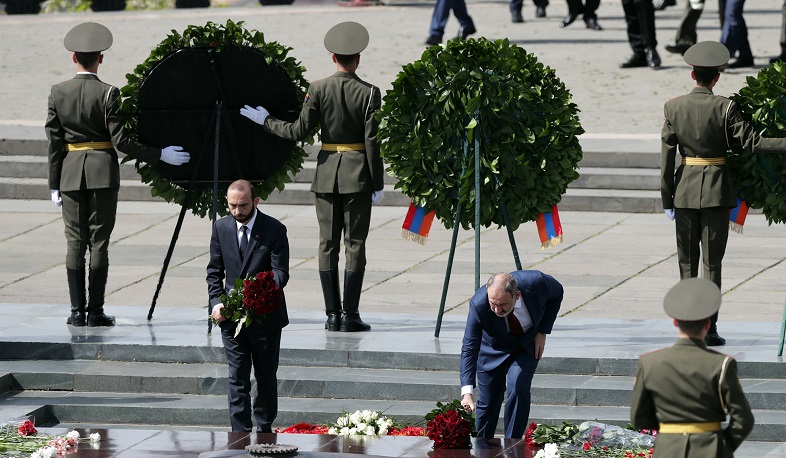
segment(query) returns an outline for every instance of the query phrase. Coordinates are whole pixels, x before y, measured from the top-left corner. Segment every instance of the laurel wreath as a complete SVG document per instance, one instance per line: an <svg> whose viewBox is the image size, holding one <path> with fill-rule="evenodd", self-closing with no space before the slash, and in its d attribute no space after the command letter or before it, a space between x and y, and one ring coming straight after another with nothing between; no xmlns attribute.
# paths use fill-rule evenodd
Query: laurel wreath
<svg viewBox="0 0 786 458"><path fill-rule="evenodd" d="M152 51L146 60L135 68L134 72L126 75L127 83L121 90L122 103L121 108L127 116L126 129L135 135L138 131L138 96L141 85L157 64L173 53L183 48L212 47L218 52L230 47L250 47L260 51L269 65L276 64L287 74L296 87L299 100L303 99L309 84L304 77L305 69L295 58L286 56L291 49L276 42L266 42L262 33L258 31L250 32L242 26L243 22L235 22L228 20L225 24L207 23L203 26L190 25L181 34L174 30ZM301 168L307 154L299 143L285 163L264 181L253 183L258 196L264 201L275 189L281 190ZM136 161L135 166L143 182L150 185L152 195L161 197L167 201L183 205L186 200L186 190L161 176L155 168L143 162ZM186 205L196 216L205 217L212 207L213 197L212 189L195 189ZM219 192L217 213L221 216L227 215L226 196ZM310 135L303 143L308 144L314 143ZM126 157L123 162L133 159Z"/></svg>
<svg viewBox="0 0 786 458"><path fill-rule="evenodd" d="M569 183L578 178L577 164L583 156L577 136L583 133L571 95L552 69L541 64L534 55L505 40L481 40L451 40L444 46L434 46L426 49L419 60L405 66L384 98L384 105L378 113L380 124L381 153L389 166L388 171L398 179L396 187L420 205L434 211L446 228L452 228L459 209L459 223L466 229L475 225L475 138L480 149L480 224L488 228L491 224L506 225L502 207L507 206L510 228L514 230L522 223L535 220L539 213L548 211L559 202Z"/></svg>
<svg viewBox="0 0 786 458"><path fill-rule="evenodd" d="M761 209L769 224L786 222L786 154L778 154L754 153L735 144L727 158L727 165L740 195L750 208ZM757 77L747 77L747 86L740 89L739 94L735 94L731 97L738 105L744 119L752 124L757 131L767 137L786 137L786 75L786 64L780 60L759 71Z"/></svg>

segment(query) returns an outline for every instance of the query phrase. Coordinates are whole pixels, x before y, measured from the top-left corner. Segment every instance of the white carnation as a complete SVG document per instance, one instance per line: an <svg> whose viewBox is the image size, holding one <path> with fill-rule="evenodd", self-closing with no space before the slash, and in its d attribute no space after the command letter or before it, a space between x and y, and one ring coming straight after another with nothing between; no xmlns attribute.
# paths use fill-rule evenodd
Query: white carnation
<svg viewBox="0 0 786 458"><path fill-rule="evenodd" d="M80 434L76 431L74 430L72 430L66 434L66 438L68 439L77 440L80 438Z"/></svg>
<svg viewBox="0 0 786 458"><path fill-rule="evenodd" d="M90 442L99 442L101 441L101 437L99 433L93 433L89 435L89 438Z"/></svg>

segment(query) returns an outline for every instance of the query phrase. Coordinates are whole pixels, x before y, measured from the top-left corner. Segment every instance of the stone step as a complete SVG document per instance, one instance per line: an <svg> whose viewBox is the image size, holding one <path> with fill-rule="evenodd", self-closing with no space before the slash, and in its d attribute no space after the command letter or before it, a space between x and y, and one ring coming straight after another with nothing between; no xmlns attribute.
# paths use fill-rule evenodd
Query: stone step
<svg viewBox="0 0 786 458"><path fill-rule="evenodd" d="M150 394L138 395L125 393L83 392L65 396L58 392L38 391L13 391L0 396L0 416L9 413L33 415L41 425L54 425L60 423L88 423L105 425L120 424L186 426L228 427L226 396L210 396L163 394ZM316 399L285 397L281 396L278 401L279 411L275 426L284 427L303 421L314 423L333 423L343 412L359 410L373 410L407 423L423 423L424 415L437 406L433 401L390 401L355 399ZM563 406L532 404L530 421L559 425L563 420L575 423L591 420L623 426L630 422L629 407ZM786 434L786 410L753 410L756 422L748 441L782 441ZM502 426L501 419L497 428L499 434Z"/></svg>
<svg viewBox="0 0 786 458"><path fill-rule="evenodd" d="M58 364L72 365L79 369L95 363L173 363L174 367L194 368L201 371L199 364L225 364L223 346L140 344L96 341L92 342L41 342L23 338L19 340L6 340L0 346L0 375L11 372L10 368L21 367L31 372L45 372ZM348 349L331 349L282 347L280 351L280 365L285 366L320 368L373 369L393 369L407 371L455 371L459 366L459 354L377 350L357 350L352 339ZM633 377L638 360L637 353L628 357L578 357L546 356L538 363L537 374L590 376L612 376ZM770 361L744 361L738 361L738 374L741 379L765 379L786 382L786 365L774 364ZM38 367L45 370L32 369Z"/></svg>
<svg viewBox="0 0 786 458"><path fill-rule="evenodd" d="M646 213L661 212L662 206L659 191L603 189L575 189L569 188L563 196L558 208L564 210ZM37 200L48 199L49 194L48 184L46 178L0 178L0 199L20 199ZM270 204L299 205L312 205L314 198L308 183L288 183L284 191L274 191L265 201ZM121 180L119 195L120 201L160 201L160 197L152 197L149 185L133 180ZM388 183L385 187L385 197L380 205L389 206L409 206L410 199Z"/></svg>
<svg viewBox="0 0 786 458"><path fill-rule="evenodd" d="M76 392L91 392L120 391L128 393L159 393L217 395L227 393L226 364L194 364L84 361L18 361L2 363L2 370L13 375L7 390L38 390ZM280 394L292 397L315 398L347 398L393 400L448 401L459 397L459 375L457 371L449 371L289 366L281 365L278 372ZM627 376L546 374L538 373L533 380L533 397L541 403L559 405L626 406L630 402L634 378ZM752 408L786 410L786 379L743 378L741 382Z"/></svg>
<svg viewBox="0 0 786 458"><path fill-rule="evenodd" d="M622 189L645 190L658 190L660 185L660 174L658 169L631 168L587 167L580 167L580 177L569 186L573 189L585 188L596 189ZM48 164L45 156L11 156L0 156L0 172L3 178L26 179L46 179L48 175ZM293 178L293 183L312 183L316 169L316 161L306 161L301 169ZM129 162L120 165L120 174L121 180L137 181L141 185L141 179L133 163ZM393 185L397 182L396 178L386 174L384 181L386 185Z"/></svg>

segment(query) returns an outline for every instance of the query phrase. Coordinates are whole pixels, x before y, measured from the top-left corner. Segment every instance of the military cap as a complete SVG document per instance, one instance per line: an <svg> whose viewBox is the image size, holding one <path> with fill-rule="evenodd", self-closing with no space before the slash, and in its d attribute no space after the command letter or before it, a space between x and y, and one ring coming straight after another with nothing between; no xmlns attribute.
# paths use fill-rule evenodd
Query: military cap
<svg viewBox="0 0 786 458"><path fill-rule="evenodd" d="M64 38L64 45L66 49L72 52L90 53L103 51L111 47L113 40L112 34L108 28L100 24L92 22L87 22L78 25L71 29Z"/></svg>
<svg viewBox="0 0 786 458"><path fill-rule="evenodd" d="M703 41L692 46L684 53L684 61L688 64L695 67L716 68L726 65L730 57L728 49L720 43L713 41Z"/></svg>
<svg viewBox="0 0 786 458"><path fill-rule="evenodd" d="M689 278L681 281L669 290L664 299L664 311L671 317L683 321L699 321L710 317L718 312L721 302L721 291L713 281L701 278Z"/></svg>
<svg viewBox="0 0 786 458"><path fill-rule="evenodd" d="M326 34L324 40L325 48L332 53L342 55L353 55L362 52L367 46L369 42L369 34L366 28L357 22L347 21L338 24L332 27Z"/></svg>

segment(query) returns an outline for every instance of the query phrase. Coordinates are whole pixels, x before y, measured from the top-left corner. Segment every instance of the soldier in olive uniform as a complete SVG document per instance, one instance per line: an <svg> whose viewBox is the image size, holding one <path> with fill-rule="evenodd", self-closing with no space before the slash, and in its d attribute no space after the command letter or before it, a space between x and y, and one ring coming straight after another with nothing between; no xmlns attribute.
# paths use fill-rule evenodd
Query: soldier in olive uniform
<svg viewBox="0 0 786 458"><path fill-rule="evenodd" d="M62 209L67 245L66 266L72 312L66 323L76 326L113 326L115 320L103 313L104 295L108 271L108 245L115 221L120 180L117 150L155 166L160 160L172 165L180 165L189 161L189 155L179 147L173 146L161 149L140 144L128 136L124 128L125 119L120 110L119 89L99 80L96 73L103 60L102 52L112 45L112 33L102 24L87 22L70 29L64 40L65 48L73 53L72 60L77 66L77 75L72 79L52 86L48 102L48 115L45 128L48 140L49 180L52 201ZM90 248L89 297L88 302L85 281L85 254Z"/></svg>
<svg viewBox="0 0 786 458"><path fill-rule="evenodd" d="M384 173L377 137L378 124L374 114L381 104L381 94L378 88L360 79L355 73L360 61L360 52L366 48L369 40L368 31L360 24L353 22L343 22L329 29L323 42L337 67L337 72L327 78L312 82L298 120L292 123L279 120L269 114L265 108L245 106L240 113L264 127L267 131L283 138L298 141L310 134L316 126L320 125L322 145L311 190L316 196L316 210L320 228L319 269L327 317L325 328L331 331L353 332L370 330L370 326L361 320L358 311L366 260L365 244L369 229L372 203L379 203L383 197ZM343 310L340 298L338 266L340 243L343 231L345 259Z"/></svg>
<svg viewBox="0 0 786 458"><path fill-rule="evenodd" d="M663 207L667 217L676 221L677 253L681 279L698 277L700 250L703 261L704 276L721 288L721 264L727 244L729 223L729 210L736 206L736 196L732 179L725 165L725 153L735 144L754 152L786 152L786 138L763 138L742 117L736 104L728 98L714 95L712 89L720 78L719 68L729 60L729 53L726 47L717 42L705 41L692 46L684 55L684 61L693 66L692 76L697 85L689 94L667 101L664 107L664 122L662 130L661 191ZM708 345L724 345L726 340L718 335L715 314L706 340ZM675 158L679 149L681 160L675 172Z"/></svg>
<svg viewBox="0 0 786 458"><path fill-rule="evenodd" d="M631 406L631 421L637 429L652 429L658 431L654 454L654 458L730 458L754 427L754 418L737 376L737 363L732 357L707 349L703 339L711 326L711 316L717 313L721 302L720 289L712 282L698 277L681 281L668 292L664 299L664 309L679 330L680 337L673 347L642 355L636 368ZM728 425L724 429L721 425L728 413Z"/></svg>

